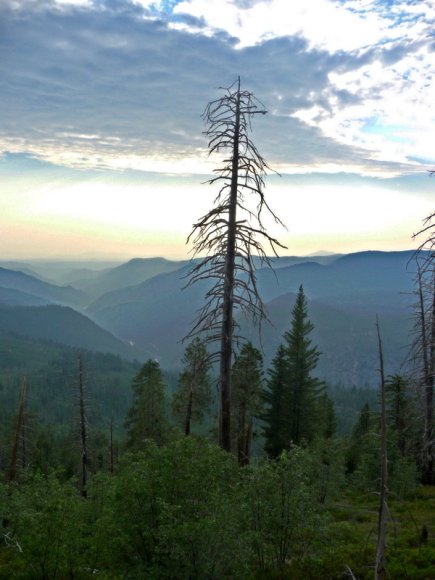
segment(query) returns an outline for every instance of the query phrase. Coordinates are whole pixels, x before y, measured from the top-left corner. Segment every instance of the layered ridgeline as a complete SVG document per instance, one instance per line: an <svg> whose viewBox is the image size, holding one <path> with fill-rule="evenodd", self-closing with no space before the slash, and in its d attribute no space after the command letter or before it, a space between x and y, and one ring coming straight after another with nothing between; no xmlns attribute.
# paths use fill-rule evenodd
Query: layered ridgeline
<svg viewBox="0 0 435 580"><path fill-rule="evenodd" d="M12 332L17 335L48 339L61 343L143 360L151 356L159 360L163 368L178 369L185 345L180 342L190 328L207 289L207 282L186 288L190 263L153 258L132 260L118 266L92 268L92 264L43 263L31 262L26 263L27 272L34 271L36 276L4 268L0 269L0 312L1 332ZM383 335L387 372L398 372L405 356L412 322L413 252L363 252L341 256L285 257L274 261L274 271L258 265L258 286L269 313L271 323L263 326L262 343L267 365L273 356L284 332L288 327L297 288L303 284L312 321L316 327L312 337L322 353L317 372L329 382L349 386L377 385L377 363L375 317L379 316ZM240 320L243 332L258 345L258 334L248 321ZM71 337L71 327L75 329L73 341Z"/></svg>

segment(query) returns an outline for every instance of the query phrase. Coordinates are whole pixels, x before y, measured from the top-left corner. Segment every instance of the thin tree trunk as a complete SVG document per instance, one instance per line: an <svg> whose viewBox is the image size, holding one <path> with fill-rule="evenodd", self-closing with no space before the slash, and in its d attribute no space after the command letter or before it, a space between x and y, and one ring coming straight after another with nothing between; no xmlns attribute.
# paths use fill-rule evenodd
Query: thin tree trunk
<svg viewBox="0 0 435 580"><path fill-rule="evenodd" d="M240 123L240 79L239 77L237 96L235 126L233 140L233 149L231 183L228 222L228 233L225 264L225 273L223 295L223 311L221 337L220 382L220 392L221 398L219 444L225 450L231 452L231 406L230 402L231 396L231 384L230 380L232 359L233 309L234 272L235 268L236 228L236 218L238 182L239 145Z"/></svg>
<svg viewBox="0 0 435 580"><path fill-rule="evenodd" d="M249 465L250 462L251 452L252 433L253 425L252 417L249 421L245 439L244 458L243 465Z"/></svg>
<svg viewBox="0 0 435 580"><path fill-rule="evenodd" d="M246 409L246 405L243 400L240 404L238 420L238 425L237 448L238 462L240 466L244 465L245 457L244 458L245 452L245 423Z"/></svg>
<svg viewBox="0 0 435 580"><path fill-rule="evenodd" d="M85 415L85 409L84 394L85 386L82 356L79 356L79 392L80 414L80 423L81 445L81 467L82 471L81 484L81 494L85 499L87 496L87 474L88 464L87 441L87 437Z"/></svg>
<svg viewBox="0 0 435 580"><path fill-rule="evenodd" d="M423 461L422 480L424 484L430 485L434 483L433 439L434 432L433 421L434 380L435 364L435 285L433 289L431 316L430 341L428 341L428 332L424 301L423 287L421 270L417 263L418 270L417 272L419 307L419 312L421 331L421 346L423 361L423 373L425 400L425 425L423 437Z"/></svg>
<svg viewBox="0 0 435 580"><path fill-rule="evenodd" d="M191 422L193 403L193 391L192 386L191 384L190 388L187 408L185 420L185 435L188 436L190 435L191 426Z"/></svg>
<svg viewBox="0 0 435 580"><path fill-rule="evenodd" d="M386 414L385 385L384 364L381 338L378 318L376 318L376 323L380 364L379 373L380 371L381 403L380 434L381 443L380 456L381 471L380 494L380 499L378 517L377 544L375 570L375 580L385 580L387 576L386 573L386 559L385 555L386 543L387 494L388 492L387 485L388 481L387 462L387 421Z"/></svg>
<svg viewBox="0 0 435 580"><path fill-rule="evenodd" d="M110 440L109 438L110 444L110 473L114 474L114 453L113 436L113 432L114 420L113 415L112 413L110 424Z"/></svg>
<svg viewBox="0 0 435 580"><path fill-rule="evenodd" d="M21 389L20 397L17 420L16 425L14 436L12 452L10 464L8 477L8 481L11 482L15 480L17 475L18 452L19 448L20 439L22 436L22 430L24 423L25 406L27 393L27 382L26 377L23 377Z"/></svg>
<svg viewBox="0 0 435 580"><path fill-rule="evenodd" d="M433 415L434 391L435 354L435 287L433 287L432 292L431 326L430 333L429 364L428 374L425 387L425 427L424 438L425 460L423 479L423 483L430 485L435 484L434 477L433 438L434 434Z"/></svg>

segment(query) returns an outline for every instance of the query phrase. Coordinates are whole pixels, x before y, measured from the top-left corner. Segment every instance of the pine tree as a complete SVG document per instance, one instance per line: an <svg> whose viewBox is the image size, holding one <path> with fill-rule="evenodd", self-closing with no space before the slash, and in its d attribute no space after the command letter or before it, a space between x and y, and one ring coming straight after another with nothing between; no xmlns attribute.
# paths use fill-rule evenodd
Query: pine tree
<svg viewBox="0 0 435 580"><path fill-rule="evenodd" d="M190 435L192 421L202 422L211 405L212 399L210 369L211 371L211 362L205 346L197 336L186 349L183 360L184 365L184 369L179 376L179 389L173 394L172 405L173 415L183 427L185 435Z"/></svg>
<svg viewBox="0 0 435 580"><path fill-rule="evenodd" d="M132 382L133 396L133 400L132 405L128 412L125 424L127 432L127 446L131 449L137 450L142 448L146 439L152 439L159 445L163 444L166 438L167 424L165 413L165 385L160 367L157 361L149 359L143 366Z"/></svg>
<svg viewBox="0 0 435 580"><path fill-rule="evenodd" d="M319 423L324 413L321 403L321 396L324 391L324 382L311 375L316 367L320 354L316 346L312 346L312 342L309 336L314 327L308 317L307 305L305 295L301 284L292 313L291 329L284 334L285 343L279 349L273 363L273 367L264 397L269 409L261 416L266 425L264 431L266 439L265 449L273 456L279 455L283 449L288 449L291 444L299 444L303 441L310 441L318 433Z"/></svg>
<svg viewBox="0 0 435 580"><path fill-rule="evenodd" d="M388 414L390 426L396 433L399 450L403 457L410 445L407 445L408 437L413 415L409 398L409 386L407 381L402 375L395 375L388 377L385 386L385 392L388 409Z"/></svg>
<svg viewBox="0 0 435 580"><path fill-rule="evenodd" d="M232 398L231 402L233 418L232 422L234 426L233 439L236 443L238 460L240 465L245 465L249 464L250 460L254 418L260 412L262 400L261 399L262 377L263 373L262 368L262 364L263 360L260 351L254 347L251 342L244 344L239 354L236 356L232 371L231 379L232 383Z"/></svg>
<svg viewBox="0 0 435 580"><path fill-rule="evenodd" d="M367 402L361 409L357 420L353 428L350 439L348 450L347 449L346 468L348 473L353 473L357 468L364 449L365 440L373 425L373 415Z"/></svg>
<svg viewBox="0 0 435 580"><path fill-rule="evenodd" d="M324 383L311 375L316 368L320 353L316 347L312 346L312 342L309 336L314 327L308 316L306 299L301 284L292 313L292 323L290 331L283 334L286 344L288 371L288 389L287 393L289 409L289 418L287 439L298 445L302 440L311 440L316 433L317 425L317 407L319 396L324 391Z"/></svg>
<svg viewBox="0 0 435 580"><path fill-rule="evenodd" d="M288 418L285 401L287 370L287 360L285 347L281 344L272 362L272 366L268 371L269 377L266 388L263 392L263 398L265 409L260 417L264 423L263 432L265 440L265 449L269 456L275 458L279 456L283 449L289 446L284 437L285 433L285 426Z"/></svg>

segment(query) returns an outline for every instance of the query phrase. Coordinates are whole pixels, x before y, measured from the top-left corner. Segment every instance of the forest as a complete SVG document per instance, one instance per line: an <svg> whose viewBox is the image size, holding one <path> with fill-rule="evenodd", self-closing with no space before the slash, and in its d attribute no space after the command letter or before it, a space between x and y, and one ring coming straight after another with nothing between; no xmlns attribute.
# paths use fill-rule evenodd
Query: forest
<svg viewBox="0 0 435 580"><path fill-rule="evenodd" d="M88 322L91 336L105 345L105 353L74 345L84 320L69 311L34 303L25 312L36 329L40 312L64 321L69 330L69 346L56 341L53 334L21 336L17 321L24 311L3 306L0 313L6 332L0 333L0 578L51 578L296 579L435 579L435 498L433 400L435 352L435 316L432 220L429 216L421 233L421 249L412 253L415 269L408 351L400 354L404 364L391 373L387 372L389 347L384 339L382 316L370 320L376 387L330 384L318 373L323 355L313 337L315 330L304 286L301 282L283 321L284 331L270 357L265 357L260 331L270 320L258 286L258 264L273 267L283 244L267 233L263 212L279 224L263 193L268 167L250 137L251 119L266 112L251 92L242 90L239 79L204 110L210 154L225 150L227 155L208 184L219 187L214 207L194 223L190 237L196 257L186 267L185 286L197 288L201 296L183 342L183 355L178 369L164 367L154 355L139 361L135 344L131 350ZM104 308L114 311L113 294L103 298ZM70 292L70 299L80 305L84 294ZM260 339L244 320L257 322ZM346 351L345 364L352 365L352 354ZM395 314L393 295L387 312Z"/></svg>

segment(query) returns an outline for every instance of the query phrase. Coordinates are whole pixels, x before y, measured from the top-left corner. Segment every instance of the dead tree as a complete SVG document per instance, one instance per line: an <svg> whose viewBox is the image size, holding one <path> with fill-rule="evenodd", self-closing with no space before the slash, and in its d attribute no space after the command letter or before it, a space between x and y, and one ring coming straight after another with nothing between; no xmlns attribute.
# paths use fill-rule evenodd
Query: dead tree
<svg viewBox="0 0 435 580"><path fill-rule="evenodd" d="M11 482L15 480L17 475L17 471L18 457L20 442L24 440L24 434L25 408L27 393L27 382L26 377L23 377L21 388L16 425L14 433L13 441L11 458L8 477L8 481Z"/></svg>
<svg viewBox="0 0 435 580"><path fill-rule="evenodd" d="M434 418L433 414L434 398L435 364L435 272L428 261L430 255L426 255L422 263L417 258L416 288L417 302L415 308L414 333L409 357L413 365L417 388L423 396L424 424L421 459L422 479L423 484L431 485L435 483L434 470Z"/></svg>
<svg viewBox="0 0 435 580"><path fill-rule="evenodd" d="M207 256L192 268L188 285L204 280L211 282L211 287L206 293L204 305L199 311L194 325L186 339L202 333L207 341L217 341L221 347L216 353L220 362L219 380L220 384L220 415L219 442L222 448L229 451L231 446L230 409L231 388L230 379L234 341L238 338L234 333L235 326L234 311L239 308L260 323L265 316L264 307L257 289L254 254L259 256L260 260L270 264L261 242L267 242L276 256L276 247L284 247L267 233L262 220L262 213L265 208L277 223L282 223L269 207L264 196L264 179L268 166L249 136L252 117L267 113L251 92L241 90L240 77L234 84L224 90L224 96L209 103L203 115L207 128L205 132L208 139L209 154L225 152L221 166L214 170L215 176L207 182L219 187L214 207L195 224L187 242L193 240L193 254Z"/></svg>
<svg viewBox="0 0 435 580"><path fill-rule="evenodd" d="M386 531L388 504L387 506L388 486L387 449L387 420L386 413L385 382L384 365L382 345L378 318L376 318L376 324L378 344L379 359L381 411L380 420L380 465L381 469L380 488L378 519L377 540L375 570L375 580L383 580L387 577L385 552L386 546Z"/></svg>
<svg viewBox="0 0 435 580"><path fill-rule="evenodd" d="M87 480L88 462L87 439L87 430L85 410L85 380L83 364L83 359L80 354L78 359L79 367L79 411L80 431L81 453L81 494L85 499L87 496Z"/></svg>
<svg viewBox="0 0 435 580"><path fill-rule="evenodd" d="M109 428L109 457L110 473L114 474L114 443L113 439L114 419L113 415L112 413Z"/></svg>

